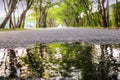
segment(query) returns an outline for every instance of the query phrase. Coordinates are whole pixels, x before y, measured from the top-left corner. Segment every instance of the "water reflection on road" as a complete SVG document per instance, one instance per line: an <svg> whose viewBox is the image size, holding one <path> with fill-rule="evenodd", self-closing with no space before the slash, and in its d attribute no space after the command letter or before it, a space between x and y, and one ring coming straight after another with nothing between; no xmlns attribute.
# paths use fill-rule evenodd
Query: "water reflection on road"
<svg viewBox="0 0 120 80"><path fill-rule="evenodd" d="M15 50L1 49L0 54L0 73L1 79L5 79L7 80L9 78L13 79L14 78L29 79L34 80L35 78L38 79L42 78L46 80L56 80L57 77L58 79L59 80L63 79L66 80L82 80L80 79L87 80L115 80L120 79L120 54L120 45L118 44L111 44L95 45L97 44L92 45L84 43L74 42L76 43L64 43L38 44L32 45L34 46L28 49L20 48L16 48Z"/></svg>

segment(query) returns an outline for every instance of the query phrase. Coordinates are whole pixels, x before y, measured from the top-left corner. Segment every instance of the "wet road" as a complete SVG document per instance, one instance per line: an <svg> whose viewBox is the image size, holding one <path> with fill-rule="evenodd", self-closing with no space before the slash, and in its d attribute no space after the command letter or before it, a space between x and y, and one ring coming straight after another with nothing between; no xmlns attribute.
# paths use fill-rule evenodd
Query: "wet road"
<svg viewBox="0 0 120 80"><path fill-rule="evenodd" d="M59 29L61 28L56 28L50 29L49 27L49 29L33 30L14 31L0 32L0 48L8 48L23 47L27 47L31 45L31 44L44 43L48 43L65 42L84 42L92 44L108 44L115 43L119 44L120 42L120 30L116 30L102 29L87 29L71 28L65 28Z"/></svg>

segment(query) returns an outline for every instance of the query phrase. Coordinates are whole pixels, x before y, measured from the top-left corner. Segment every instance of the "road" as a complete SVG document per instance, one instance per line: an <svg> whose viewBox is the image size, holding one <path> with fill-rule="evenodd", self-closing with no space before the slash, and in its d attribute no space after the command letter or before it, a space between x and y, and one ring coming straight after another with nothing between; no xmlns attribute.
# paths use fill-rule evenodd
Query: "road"
<svg viewBox="0 0 120 80"><path fill-rule="evenodd" d="M65 42L69 43L74 42L83 42L93 44L112 44L114 43L119 44L120 42L120 30L106 29L89 29L73 28L49 28L47 29L35 30L31 30L15 31L6 31L0 32L0 48L7 48L24 47L28 47L32 45L32 44L43 43L54 43L59 42L63 43Z"/></svg>

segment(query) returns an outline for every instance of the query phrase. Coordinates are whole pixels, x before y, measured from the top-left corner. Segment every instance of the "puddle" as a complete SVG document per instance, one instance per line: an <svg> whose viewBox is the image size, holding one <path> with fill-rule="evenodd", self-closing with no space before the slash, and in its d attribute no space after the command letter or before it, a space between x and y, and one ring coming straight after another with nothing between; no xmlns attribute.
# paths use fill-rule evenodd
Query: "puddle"
<svg viewBox="0 0 120 80"><path fill-rule="evenodd" d="M13 50L1 49L0 52L0 79L4 79L8 80L9 78L14 79L14 78L18 79L33 80L40 80L41 77L44 80L89 80L115 80L120 79L120 44L114 44L96 45L97 44L91 45L83 43L76 42L74 43L64 43L36 44L32 47L28 49L21 48L17 48Z"/></svg>

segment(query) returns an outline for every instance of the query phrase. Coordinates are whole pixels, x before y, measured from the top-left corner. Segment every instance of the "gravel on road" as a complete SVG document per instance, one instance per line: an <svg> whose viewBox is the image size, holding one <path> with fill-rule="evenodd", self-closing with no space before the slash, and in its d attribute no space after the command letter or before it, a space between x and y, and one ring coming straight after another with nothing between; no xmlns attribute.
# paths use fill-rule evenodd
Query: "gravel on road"
<svg viewBox="0 0 120 80"><path fill-rule="evenodd" d="M111 29L86 29L82 28L84 29L78 28L49 28L47 29L35 30L31 30L15 31L6 31L0 32L0 48L10 48L23 47L27 47L33 44L44 43L58 43L56 42L64 43L79 42L83 42L91 44L120 44L120 30L118 29L119 30Z"/></svg>

